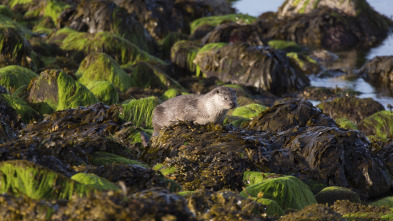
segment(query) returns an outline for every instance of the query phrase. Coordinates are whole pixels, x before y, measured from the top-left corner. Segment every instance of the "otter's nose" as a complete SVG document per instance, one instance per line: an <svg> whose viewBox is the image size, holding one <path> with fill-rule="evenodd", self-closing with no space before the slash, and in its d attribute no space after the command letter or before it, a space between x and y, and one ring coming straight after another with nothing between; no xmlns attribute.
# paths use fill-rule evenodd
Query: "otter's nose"
<svg viewBox="0 0 393 221"><path fill-rule="evenodd" d="M230 102L230 106L233 108L236 108L237 107L237 103L235 102Z"/></svg>

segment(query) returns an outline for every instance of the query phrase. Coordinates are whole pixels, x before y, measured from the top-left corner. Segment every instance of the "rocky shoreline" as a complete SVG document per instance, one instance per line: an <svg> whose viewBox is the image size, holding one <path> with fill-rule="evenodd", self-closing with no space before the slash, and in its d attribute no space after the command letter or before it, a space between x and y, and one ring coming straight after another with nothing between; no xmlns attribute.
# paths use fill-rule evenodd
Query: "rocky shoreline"
<svg viewBox="0 0 393 221"><path fill-rule="evenodd" d="M341 88L310 87L309 74L338 75L346 78L361 77L378 89L392 94L393 56L375 57L358 69L339 66L335 61L343 54L374 47L385 38L393 26L393 21L375 11L366 1L288 0L275 12L268 12L256 17L236 13L227 0L203 1L132 0L98 1L60 0L2 0L0 7L0 214L3 220L386 220L393 219L393 141L392 110L385 110L384 106L371 98L358 98L359 92ZM194 125L188 122L181 122L161 130L158 136L152 137L152 111L161 102L181 94L203 94L217 86L226 86L236 90L239 107L229 112L223 124ZM319 100L316 107L307 100Z"/></svg>

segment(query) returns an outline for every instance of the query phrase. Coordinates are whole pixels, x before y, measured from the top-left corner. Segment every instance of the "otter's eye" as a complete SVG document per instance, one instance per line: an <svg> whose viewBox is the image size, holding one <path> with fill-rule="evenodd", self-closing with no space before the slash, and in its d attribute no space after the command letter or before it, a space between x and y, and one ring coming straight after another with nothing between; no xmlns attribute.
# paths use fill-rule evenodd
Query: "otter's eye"
<svg viewBox="0 0 393 221"><path fill-rule="evenodd" d="M225 98L225 100L228 100L228 98Z"/></svg>

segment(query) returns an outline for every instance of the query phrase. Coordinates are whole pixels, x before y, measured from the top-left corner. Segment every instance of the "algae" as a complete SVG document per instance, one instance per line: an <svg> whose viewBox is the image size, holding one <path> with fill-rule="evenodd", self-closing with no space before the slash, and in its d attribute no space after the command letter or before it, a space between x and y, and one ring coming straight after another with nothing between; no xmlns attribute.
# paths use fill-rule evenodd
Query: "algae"
<svg viewBox="0 0 393 221"><path fill-rule="evenodd" d="M18 115L18 119L19 117L23 123L27 124L33 121L33 120L37 120L40 118L40 114L34 109L30 107L28 103L19 97L14 95L8 94L0 94L0 98L4 99L11 107L15 109Z"/></svg>
<svg viewBox="0 0 393 221"><path fill-rule="evenodd" d="M236 116L246 118L252 118L257 116L267 109L267 107L262 105L253 103L254 104L249 104L244 106L238 107L232 111L232 116Z"/></svg>
<svg viewBox="0 0 393 221"><path fill-rule="evenodd" d="M380 111L364 119L358 124L358 128L368 136L372 135L383 140L387 140L393 136L393 123L392 119L393 115L393 112L385 110L386 111Z"/></svg>
<svg viewBox="0 0 393 221"><path fill-rule="evenodd" d="M283 176L281 175L272 173L268 173L253 171L245 171L244 174L243 178L243 182L246 186L250 186L256 184L258 184L268 179L279 177Z"/></svg>
<svg viewBox="0 0 393 221"><path fill-rule="evenodd" d="M254 17L246 14L226 14L228 15L215 16L203 17L195 20L190 24L191 32L192 34L199 26L206 25L216 26L219 24L225 21L230 21L235 22L239 24L250 24L256 21L258 19Z"/></svg>
<svg viewBox="0 0 393 221"><path fill-rule="evenodd" d="M358 129L355 123L346 118L338 118L334 119L338 125L340 127L345 129L354 130L358 130Z"/></svg>
<svg viewBox="0 0 393 221"><path fill-rule="evenodd" d="M167 90L162 95L160 98L161 100L165 101L169 99L177 96L180 95L180 91L174 88L171 88Z"/></svg>
<svg viewBox="0 0 393 221"><path fill-rule="evenodd" d="M155 97L149 97L147 98L138 99L138 100L134 99L122 105L124 109L123 113L118 116L125 121L130 121L134 126L139 127L148 128L152 128L152 117L153 111L157 105L159 100Z"/></svg>
<svg viewBox="0 0 393 221"><path fill-rule="evenodd" d="M37 77L38 75L34 72L29 69L16 65L11 65L1 68L0 69L0 85L6 88L10 93L14 93L17 89L23 86L27 86L33 78Z"/></svg>
<svg viewBox="0 0 393 221"><path fill-rule="evenodd" d="M115 190L120 190L120 187L111 182L104 178L98 176L94 174L88 173L75 173L71 178L71 179L76 181L87 186L89 186L97 190L112 190L117 191Z"/></svg>
<svg viewBox="0 0 393 221"><path fill-rule="evenodd" d="M95 165L107 165L115 163L120 164L124 164L139 165L146 168L150 168L149 166L143 163L136 160L129 159L115 154L101 151L97 151L99 152L95 152L92 156L93 158L91 162Z"/></svg>
<svg viewBox="0 0 393 221"><path fill-rule="evenodd" d="M318 203L322 204L326 204L330 205L334 204L335 201L340 200L348 200L355 203L360 203L361 201L359 195L350 189L342 187L334 186L330 186L323 189L318 193L315 196L316 199Z"/></svg>
<svg viewBox="0 0 393 221"><path fill-rule="evenodd" d="M119 95L115 87L111 82L107 81L92 81L88 83L87 82L86 88L90 90L97 99L107 105L109 105L114 104L119 102Z"/></svg>

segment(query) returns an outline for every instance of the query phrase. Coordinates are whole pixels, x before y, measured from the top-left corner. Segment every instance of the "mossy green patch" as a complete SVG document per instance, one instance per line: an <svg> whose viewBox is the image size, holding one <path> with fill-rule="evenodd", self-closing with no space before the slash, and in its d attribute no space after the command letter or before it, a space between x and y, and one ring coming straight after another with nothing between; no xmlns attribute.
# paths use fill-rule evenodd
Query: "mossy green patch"
<svg viewBox="0 0 393 221"><path fill-rule="evenodd" d="M0 194L8 193L17 196L22 194L34 199L71 199L72 195L84 196L91 192L91 188L83 184L74 181L64 176L39 165L37 165L29 161L21 160L17 160L13 161L4 161L0 163Z"/></svg>
<svg viewBox="0 0 393 221"><path fill-rule="evenodd" d="M154 109L157 105L159 100L155 97L149 97L147 98L138 99L138 100L134 99L122 105L124 108L123 114L122 112L119 117L124 120L126 121L130 121L133 125L137 127L148 128L152 128L152 114Z"/></svg>
<svg viewBox="0 0 393 221"><path fill-rule="evenodd" d="M47 16L51 18L56 25L57 21L57 20L61 13L63 11L66 9L71 7L71 5L66 3L62 1L51 0L47 0L46 3L46 5L44 9L44 16Z"/></svg>
<svg viewBox="0 0 393 221"><path fill-rule="evenodd" d="M35 119L39 118L39 114L36 110L29 106L29 104L25 101L19 97L14 95L8 94L0 94L0 98L5 100L11 107L15 109L17 113L19 118L21 119L23 123L27 124L34 120Z"/></svg>
<svg viewBox="0 0 393 221"><path fill-rule="evenodd" d="M317 202L322 204L326 204L326 203L330 205L334 204L335 201L340 200L348 200L352 202L359 203L361 202L359 195L350 189L342 187L336 186L330 186L323 189L317 194L315 196Z"/></svg>
<svg viewBox="0 0 393 221"><path fill-rule="evenodd" d="M309 205L317 202L314 196L309 187L296 177L290 176L286 176L282 177L274 178L262 181L261 183L249 186L243 190L240 194L244 197L248 197L248 196L260 198L265 198L270 199L276 201L281 208L285 210L292 209L299 210Z"/></svg>
<svg viewBox="0 0 393 221"><path fill-rule="evenodd" d="M270 199L264 198L260 198L256 200L256 202L260 203L266 206L266 211L267 215L272 216L281 216L285 214L283 210L278 204L276 201Z"/></svg>
<svg viewBox="0 0 393 221"><path fill-rule="evenodd" d="M249 104L244 106L238 107L232 111L232 116L236 116L246 118L250 118L258 116L261 113L267 109L268 108L264 106L259 104L253 103L255 104Z"/></svg>
<svg viewBox="0 0 393 221"><path fill-rule="evenodd" d="M99 190L120 190L120 187L104 178L103 178L91 173L77 173L71 177L71 179L83 184L90 186L94 189Z"/></svg>
<svg viewBox="0 0 393 221"><path fill-rule="evenodd" d="M245 171L243 177L243 183L247 186L258 184L266 180L267 179L274 178L282 176L277 174L271 173L260 172L254 171Z"/></svg>
<svg viewBox="0 0 393 221"><path fill-rule="evenodd" d="M393 136L393 112L391 111L380 111L364 119L358 124L358 128L362 131L368 136L372 135L382 139L382 140L386 140L391 137Z"/></svg>
<svg viewBox="0 0 393 221"><path fill-rule="evenodd" d="M228 14L226 15L203 17L195 20L190 24L191 32L192 34L199 26L206 25L216 26L219 24L225 21L230 21L235 22L241 24L250 24L256 21L257 19L258 18L245 14Z"/></svg>
<svg viewBox="0 0 393 221"><path fill-rule="evenodd" d="M19 66L15 65L12 65L1 68L0 69L0 85L4 87L11 93L15 92L15 90L23 86L27 86L33 78L37 77L38 75L34 72L29 69Z"/></svg>
<svg viewBox="0 0 393 221"><path fill-rule="evenodd" d="M295 42L291 41L277 40L272 40L268 42L268 45L273 48L278 50L289 51L301 51L302 49L302 47Z"/></svg>
<svg viewBox="0 0 393 221"><path fill-rule="evenodd" d="M51 37L48 41L48 43L55 43L59 45L61 49L65 50L76 51L80 51L89 54L95 52L101 52L105 53L109 55L113 58L120 64L133 64L137 61L149 61L165 65L165 62L151 55L137 47L136 45L125 39L115 34L108 32L100 32L93 34L82 32L78 32L69 28L64 28L59 30L54 34Z"/></svg>
<svg viewBox="0 0 393 221"><path fill-rule="evenodd" d="M146 168L150 168L149 166L136 160L132 160L118 155L106 152L100 151L96 152L95 152L92 157L93 157L92 163L96 165L109 165L114 163L121 164L130 164L134 165L134 164L142 166Z"/></svg>
<svg viewBox="0 0 393 221"><path fill-rule="evenodd" d="M119 102L119 96L117 91L115 87L111 82L105 81L90 81L86 86L94 95L97 99L108 105L114 104Z"/></svg>
<svg viewBox="0 0 393 221"><path fill-rule="evenodd" d="M374 206L385 206L389 207L393 209L393 196L387 196L389 197L385 197L376 201L369 203L369 205Z"/></svg>
<svg viewBox="0 0 393 221"><path fill-rule="evenodd" d="M350 130L358 130L358 129L355 123L351 121L346 118L339 118L335 119L336 123L342 128Z"/></svg>
<svg viewBox="0 0 393 221"><path fill-rule="evenodd" d="M159 171L165 176L172 174L177 172L177 168L175 167L167 167L160 163L155 165L154 165L152 169L155 170Z"/></svg>
<svg viewBox="0 0 393 221"><path fill-rule="evenodd" d="M164 93L160 98L161 100L165 101L169 99L177 96L181 94L179 90L174 88L170 88L172 89L169 89L166 91Z"/></svg>
<svg viewBox="0 0 393 221"><path fill-rule="evenodd" d="M75 75L78 77L79 82L85 85L89 84L92 81L108 81L112 83L118 89L123 92L125 91L134 85L132 78L130 78L114 59L108 55L104 53L92 53L85 58L81 63L79 68Z"/></svg>
<svg viewBox="0 0 393 221"><path fill-rule="evenodd" d="M61 71L57 78L58 88L58 101L57 110L62 110L72 108L76 108L79 106L86 106L97 103L98 101L96 97L86 87L80 83L76 81L70 76Z"/></svg>

